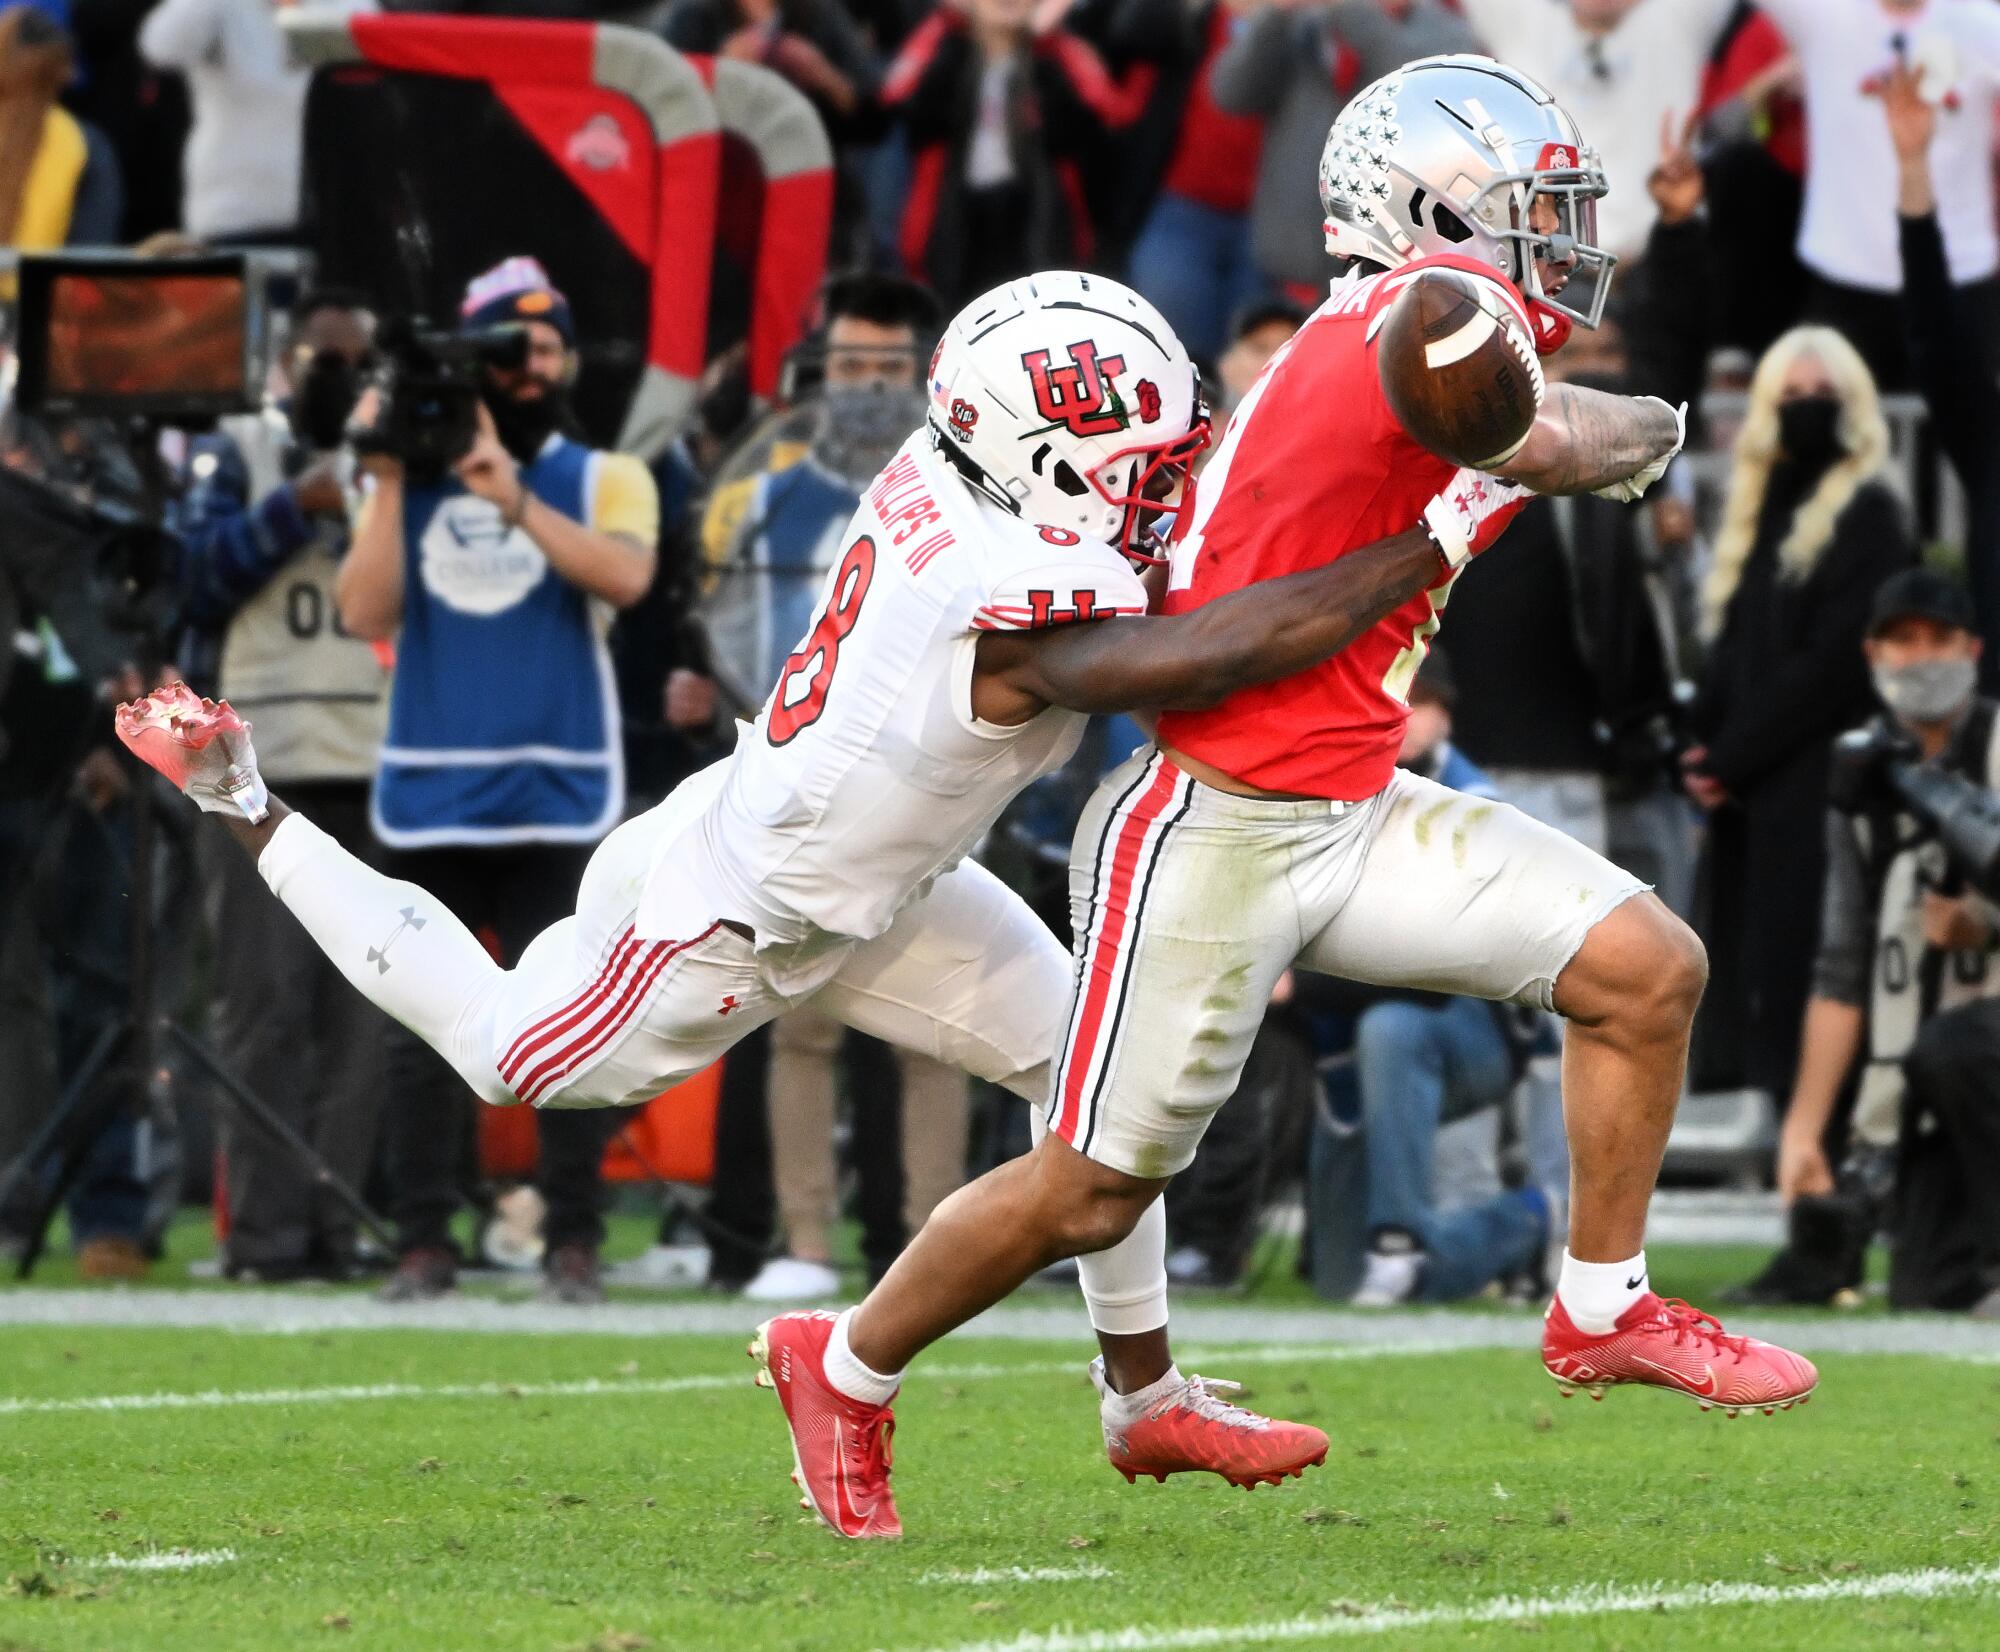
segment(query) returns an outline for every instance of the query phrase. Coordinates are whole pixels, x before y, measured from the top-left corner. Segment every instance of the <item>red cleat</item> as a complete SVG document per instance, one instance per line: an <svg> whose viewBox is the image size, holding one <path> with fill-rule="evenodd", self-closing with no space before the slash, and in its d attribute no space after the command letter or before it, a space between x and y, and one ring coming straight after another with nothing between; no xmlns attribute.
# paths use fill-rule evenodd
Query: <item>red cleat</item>
<svg viewBox="0 0 2000 1652"><path fill-rule="evenodd" d="M1580 1387L1600 1401L1606 1388L1629 1383L1651 1386L1697 1400L1703 1410L1720 1407L1732 1418L1744 1410L1761 1409L1766 1415L1806 1402L1817 1386L1817 1370L1811 1362L1783 1348L1745 1336L1727 1335L1717 1320L1678 1299L1662 1299L1649 1291L1622 1315L1614 1331L1598 1337L1576 1328L1557 1298L1546 1314L1543 1350L1545 1368L1567 1398Z"/></svg>
<svg viewBox="0 0 2000 1652"><path fill-rule="evenodd" d="M117 708L114 727L119 738L134 754L169 780L206 811L238 814L254 823L266 817L268 798L250 741L251 729L225 701L217 702L197 696L184 682L175 682Z"/></svg>
<svg viewBox="0 0 2000 1652"><path fill-rule="evenodd" d="M1112 1465L1131 1483L1142 1473L1163 1482L1170 1473L1192 1471L1209 1471L1246 1490L1263 1483L1276 1484L1324 1462L1330 1445L1327 1436L1317 1428L1265 1417L1221 1398L1219 1390L1240 1391L1239 1385L1195 1375L1120 1428L1107 1414L1104 1420L1105 1445ZM1107 1393L1100 1359L1090 1369L1101 1394Z"/></svg>
<svg viewBox="0 0 2000 1652"><path fill-rule="evenodd" d="M854 1399L835 1389L824 1374L824 1355L836 1315L823 1311L781 1314L760 1326L747 1351L760 1367L755 1382L775 1389L783 1406L794 1449L794 1482L803 1493L802 1504L845 1538L900 1538L903 1532L889 1485L894 1418L891 1408Z"/></svg>

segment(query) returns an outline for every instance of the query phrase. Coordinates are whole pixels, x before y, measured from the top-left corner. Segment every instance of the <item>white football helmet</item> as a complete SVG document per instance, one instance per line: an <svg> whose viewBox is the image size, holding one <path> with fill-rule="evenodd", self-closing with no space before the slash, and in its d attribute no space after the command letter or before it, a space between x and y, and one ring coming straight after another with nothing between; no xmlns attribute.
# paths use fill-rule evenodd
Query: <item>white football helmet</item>
<svg viewBox="0 0 2000 1652"><path fill-rule="evenodd" d="M1140 295L1118 282L1081 272L1057 271L1028 276L989 291L965 307L947 327L931 363L927 387L932 440L948 462L1001 507L1034 523L1097 539L1137 557L1156 561L1139 542L1142 512L1157 511L1190 483L1190 466L1210 438L1209 417L1192 360L1162 315Z"/></svg>
<svg viewBox="0 0 2000 1652"><path fill-rule="evenodd" d="M1601 164L1568 114L1535 80L1492 59L1473 55L1446 55L1412 61L1359 91L1335 120L1322 151L1319 179L1328 251L1338 257L1361 258L1392 268L1425 256L1455 252L1498 267L1527 298L1589 327L1600 322L1616 258L1596 245L1596 203L1609 189ZM1543 293L1534 263L1538 255L1569 267L1561 295ZM1538 231L1530 223L1530 206L1539 197L1555 208L1554 230Z"/></svg>

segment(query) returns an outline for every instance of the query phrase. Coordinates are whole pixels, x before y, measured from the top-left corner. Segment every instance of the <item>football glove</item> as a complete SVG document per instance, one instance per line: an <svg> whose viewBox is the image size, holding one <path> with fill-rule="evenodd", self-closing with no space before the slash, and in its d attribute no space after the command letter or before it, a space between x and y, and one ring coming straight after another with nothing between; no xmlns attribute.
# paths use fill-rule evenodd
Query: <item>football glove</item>
<svg viewBox="0 0 2000 1652"><path fill-rule="evenodd" d="M1680 453L1685 441L1687 404L1683 403L1677 408L1670 409L1676 421L1677 433L1673 446L1665 453L1625 479L1594 490L1596 496L1621 502L1631 502L1639 500L1649 487L1662 476L1674 458ZM1660 398L1648 396L1637 399L1669 406Z"/></svg>

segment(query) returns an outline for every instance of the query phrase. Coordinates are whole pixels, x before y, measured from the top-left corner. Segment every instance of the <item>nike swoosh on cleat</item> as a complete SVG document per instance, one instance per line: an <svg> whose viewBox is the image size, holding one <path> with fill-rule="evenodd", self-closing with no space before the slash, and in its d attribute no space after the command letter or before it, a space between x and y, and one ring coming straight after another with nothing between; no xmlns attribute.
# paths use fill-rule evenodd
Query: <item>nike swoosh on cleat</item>
<svg viewBox="0 0 2000 1652"><path fill-rule="evenodd" d="M854 1506L848 1490L845 1462L846 1453L843 1421L836 1418L834 1426L834 1448L836 1458L834 1480L836 1508L844 1535L855 1535L865 1523Z"/></svg>
<svg viewBox="0 0 2000 1652"><path fill-rule="evenodd" d="M1704 1366L1704 1384L1698 1384L1684 1374L1635 1354L1631 1356L1635 1363L1647 1366L1671 1378L1677 1386L1685 1388L1688 1392L1707 1397L1714 1397L1720 1388L1711 1366Z"/></svg>

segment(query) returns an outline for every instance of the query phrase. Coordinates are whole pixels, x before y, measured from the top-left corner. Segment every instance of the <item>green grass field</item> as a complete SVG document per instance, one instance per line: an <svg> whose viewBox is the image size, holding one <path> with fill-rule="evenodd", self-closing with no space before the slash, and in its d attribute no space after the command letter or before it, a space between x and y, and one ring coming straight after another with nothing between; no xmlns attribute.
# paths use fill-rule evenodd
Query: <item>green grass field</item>
<svg viewBox="0 0 2000 1652"><path fill-rule="evenodd" d="M897 1481L908 1537L901 1545L843 1545L797 1509L776 1401L752 1385L740 1338L347 1331L288 1335L72 1326L6 1328L0 1401L0 1649L196 1652L351 1645L427 1652L663 1648L1124 1648L1322 1644L1363 1635L1400 1648L1476 1644L1651 1648L1744 1644L1770 1648L2000 1647L2000 1366L1916 1355L1824 1355L1822 1392L1808 1409L1733 1422L1651 1393L1560 1401L1530 1355L1502 1350L1350 1357L1332 1326L1316 1348L1201 1351L1201 1369L1246 1380L1255 1403L1325 1426L1336 1441L1327 1466L1247 1495L1205 1477L1129 1487L1103 1461L1078 1345L954 1338L909 1382L900 1406ZM195 1403L78 1407L82 1399L195 1395Z"/></svg>

